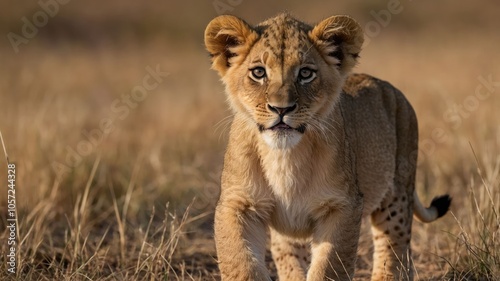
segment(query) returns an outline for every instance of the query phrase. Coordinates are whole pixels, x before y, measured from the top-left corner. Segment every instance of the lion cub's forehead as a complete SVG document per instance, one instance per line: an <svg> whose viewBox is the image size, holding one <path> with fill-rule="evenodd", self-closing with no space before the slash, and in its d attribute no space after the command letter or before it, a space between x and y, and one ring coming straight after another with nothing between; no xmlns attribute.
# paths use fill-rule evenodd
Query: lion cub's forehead
<svg viewBox="0 0 500 281"><path fill-rule="evenodd" d="M312 28L306 24L295 19L287 14L282 14L277 16L259 24L256 28L259 32L261 34L259 42L265 49L270 51L273 56L278 60L282 62L289 60L302 59L303 54L310 48L311 44L308 37L308 33Z"/></svg>

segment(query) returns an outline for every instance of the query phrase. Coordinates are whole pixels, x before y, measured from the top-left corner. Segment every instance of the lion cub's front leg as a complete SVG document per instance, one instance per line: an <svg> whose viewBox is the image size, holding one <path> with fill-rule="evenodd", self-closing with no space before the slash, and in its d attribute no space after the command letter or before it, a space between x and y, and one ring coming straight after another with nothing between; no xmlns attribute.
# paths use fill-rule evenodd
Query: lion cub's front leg
<svg viewBox="0 0 500 281"><path fill-rule="evenodd" d="M241 281L267 281L271 280L265 265L266 237L266 226L263 219L254 204L243 197L237 195L229 197L222 197L216 208L215 217L215 239L222 280Z"/></svg>
<svg viewBox="0 0 500 281"><path fill-rule="evenodd" d="M293 239L282 234L281 234L272 228L270 229L271 237L271 251L277 270L280 281L305 281L308 267L309 267L310 261L309 241L307 240Z"/></svg>
<svg viewBox="0 0 500 281"><path fill-rule="evenodd" d="M312 246L312 258L310 267L307 276L307 281L333 280L340 281L353 279L356 261L358 241L362 214L362 199L360 195L358 199L354 201L360 203L340 209L333 209L319 220L315 231L313 235Z"/></svg>

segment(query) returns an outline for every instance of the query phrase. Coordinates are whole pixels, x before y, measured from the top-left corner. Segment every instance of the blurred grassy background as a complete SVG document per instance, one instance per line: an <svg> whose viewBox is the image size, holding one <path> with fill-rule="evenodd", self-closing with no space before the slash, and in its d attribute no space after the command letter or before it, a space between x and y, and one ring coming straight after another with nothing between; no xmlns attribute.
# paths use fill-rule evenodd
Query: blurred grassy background
<svg viewBox="0 0 500 281"><path fill-rule="evenodd" d="M427 202L438 193L450 192L455 198L454 211L459 220L465 204L471 191L488 186L495 192L489 201L495 209L500 205L498 189L500 162L500 102L497 84L486 99L472 103L481 77L497 82L500 77L499 3L493 0L476 2L438 1L296 1L141 1L85 1L71 0L59 5L57 13L15 52L7 36L12 32L22 36L23 16L30 20L42 9L38 1L1 0L0 6L0 79L0 125L11 160L17 164L17 201L23 241L21 261L40 265L48 276L73 277L75 272L61 261L75 262L67 257L68 243L84 237L98 241L105 236L111 250L118 235L120 243L141 245L141 236L132 230L146 227L155 208L153 224L161 230L168 201L170 214L184 212L192 200L190 226L175 237L182 240L164 271L193 274L193 269L185 269L187 259L203 277L213 270L214 257L210 223L211 212L216 199L230 113L227 109L222 86L210 66L203 44L203 34L206 24L219 13L214 4L226 3L227 12L241 17L252 23L257 23L282 11L288 11L304 21L312 23L334 14L349 14L358 20L363 27L378 26L363 51L356 72L365 72L389 81L405 93L417 112L423 149L420 160L417 188ZM451 215L432 225L415 224L414 245L424 276L441 276L451 269L440 259L438 269L429 255L443 256L457 264L464 258L452 256L454 239L462 232ZM83 133L98 129L102 119L114 118L113 131L91 148L89 153L59 178L53 166L67 163L68 155L87 139ZM149 91L146 98L129 109L123 120L116 117L112 104L126 105L121 99L144 81L148 66L169 73L160 84ZM388 5L398 5L402 12L392 15L386 27L373 16L388 9ZM128 259L123 255L108 272L127 272ZM200 262L193 247L207 247ZM2 223L5 223L6 198L0 204ZM23 270L39 277L44 275L31 267ZM73 235L76 226L81 224L83 234ZM117 236L102 234L108 226ZM0 184L0 194L7 194L6 184ZM1 168L1 179L6 179L6 169ZM446 118L446 113L455 116L454 122ZM82 254L84 247L71 253ZM479 159L476 163L471 145ZM123 230L125 223L132 231ZM95 173L91 169L98 160ZM33 224L37 231L28 231ZM476 172L480 167L483 178Z"/></svg>

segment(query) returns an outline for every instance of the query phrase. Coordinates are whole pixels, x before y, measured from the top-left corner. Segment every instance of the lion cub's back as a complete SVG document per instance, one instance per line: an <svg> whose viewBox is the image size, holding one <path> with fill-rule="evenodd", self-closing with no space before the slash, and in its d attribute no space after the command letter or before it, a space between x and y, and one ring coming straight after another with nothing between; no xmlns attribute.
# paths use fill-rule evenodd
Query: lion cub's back
<svg viewBox="0 0 500 281"><path fill-rule="evenodd" d="M418 128L416 122L415 114L411 106L402 93L390 84L386 82L364 74L353 74L348 77L343 88L344 92L341 96L340 106L345 120L346 132L349 139L354 148L357 166L358 182L365 198L365 214L369 214L377 208L387 192L394 192L394 179L396 175L396 167L400 157L401 147L406 141L404 150L411 149L417 150Z"/></svg>

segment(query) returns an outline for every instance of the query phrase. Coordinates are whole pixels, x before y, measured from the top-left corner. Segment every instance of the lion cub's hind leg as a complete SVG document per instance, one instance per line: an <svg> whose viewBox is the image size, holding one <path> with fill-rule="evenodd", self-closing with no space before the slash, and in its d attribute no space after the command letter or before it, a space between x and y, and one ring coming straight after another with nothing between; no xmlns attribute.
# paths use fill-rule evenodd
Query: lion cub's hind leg
<svg viewBox="0 0 500 281"><path fill-rule="evenodd" d="M374 245L373 264L372 281L393 280L413 280L411 253L410 245L412 220L413 212L411 195L404 191L400 192L396 192L386 197L383 201L380 208L371 214L372 232Z"/></svg>
<svg viewBox="0 0 500 281"><path fill-rule="evenodd" d="M310 247L309 243L305 241L293 240L276 232L275 230L271 229L271 252L278 272L279 280L282 281L302 281L306 280L307 269L310 263Z"/></svg>

